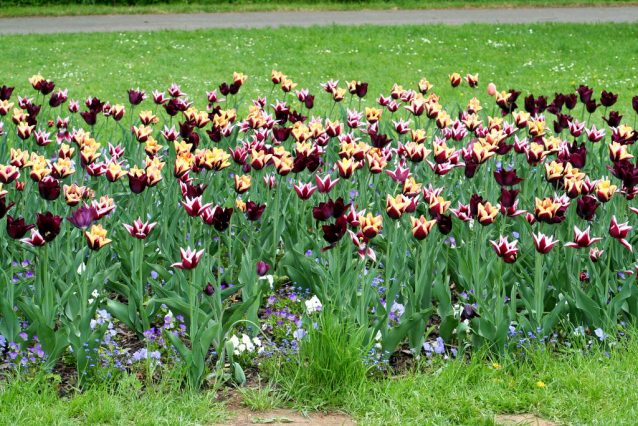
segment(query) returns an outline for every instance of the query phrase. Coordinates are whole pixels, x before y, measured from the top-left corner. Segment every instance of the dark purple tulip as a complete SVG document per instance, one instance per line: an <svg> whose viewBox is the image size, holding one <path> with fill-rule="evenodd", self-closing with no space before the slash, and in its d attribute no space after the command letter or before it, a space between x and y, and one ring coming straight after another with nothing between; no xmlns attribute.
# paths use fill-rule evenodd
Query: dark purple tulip
<svg viewBox="0 0 638 426"><path fill-rule="evenodd" d="M374 148L375 147L379 149L382 149L388 145L392 142L392 139L387 136L388 135L382 134L371 134L370 136L371 144Z"/></svg>
<svg viewBox="0 0 638 426"><path fill-rule="evenodd" d="M231 220L233 212L233 208L216 207L208 210L203 214L201 216L202 220L208 225L212 225L218 232L222 232L226 230L230 225Z"/></svg>
<svg viewBox="0 0 638 426"><path fill-rule="evenodd" d="M618 97L618 95L611 92L606 92L608 91L603 90L601 94L600 103L605 107L610 107L614 105L617 101Z"/></svg>
<svg viewBox="0 0 638 426"><path fill-rule="evenodd" d="M45 81L42 81L40 91L43 95L47 95L51 93L55 88L55 83L52 82L47 80L43 80Z"/></svg>
<svg viewBox="0 0 638 426"><path fill-rule="evenodd" d="M607 167L614 176L622 181L625 188L630 189L634 188L638 183L638 168L636 167L627 160L622 160L614 163L613 167L608 165Z"/></svg>
<svg viewBox="0 0 638 426"><path fill-rule="evenodd" d="M256 269L258 276L262 277L266 275L267 274L271 267L270 265L262 261L258 261L257 264Z"/></svg>
<svg viewBox="0 0 638 426"><path fill-rule="evenodd" d="M262 205L255 203L252 201L248 201L246 204L246 216L249 221L256 221L260 219L267 205Z"/></svg>
<svg viewBox="0 0 638 426"><path fill-rule="evenodd" d="M460 315L461 321L463 321L471 319L476 317L480 317L480 315L476 313L476 312L474 308L471 304L465 304L462 310Z"/></svg>
<svg viewBox="0 0 638 426"><path fill-rule="evenodd" d="M632 107L634 111L638 114L638 96L634 96L632 99Z"/></svg>
<svg viewBox="0 0 638 426"><path fill-rule="evenodd" d="M130 189L133 193L138 194L143 192L147 185L147 175L143 173L140 177L133 176L129 174L128 176L129 184Z"/></svg>
<svg viewBox="0 0 638 426"><path fill-rule="evenodd" d="M209 296L213 296L215 292L214 286L213 286L209 281L203 291L205 295Z"/></svg>
<svg viewBox="0 0 638 426"><path fill-rule="evenodd" d="M580 98L580 100L583 104L587 104L590 100L593 94L593 89L590 88L586 85L580 85L577 90L577 92Z"/></svg>
<svg viewBox="0 0 638 426"><path fill-rule="evenodd" d="M323 237L326 242L333 246L339 241L340 241L345 234L347 230L347 222L346 217L342 216L336 219L335 224L322 225Z"/></svg>
<svg viewBox="0 0 638 426"><path fill-rule="evenodd" d="M24 237L27 232L35 227L35 224L27 225L24 219L20 218L21 219L14 219L11 215L7 215L7 232L9 236L13 239L19 239Z"/></svg>
<svg viewBox="0 0 638 426"><path fill-rule="evenodd" d="M91 207L85 205L71 212L71 217L65 218L77 228L82 229L88 229L94 220L98 217L98 213L95 207Z"/></svg>
<svg viewBox="0 0 638 426"><path fill-rule="evenodd" d="M523 181L523 178L518 177L516 169L511 170L507 171L502 169L499 171L494 171L494 177L497 183L501 186L511 186L516 185Z"/></svg>
<svg viewBox="0 0 638 426"><path fill-rule="evenodd" d="M179 99L177 99L173 98L166 102L163 106L167 114L172 117L177 115L180 111L180 104Z"/></svg>
<svg viewBox="0 0 638 426"><path fill-rule="evenodd" d="M288 120L293 124L297 122L304 122L306 121L308 117L306 116L301 115L298 111L291 111L288 115Z"/></svg>
<svg viewBox="0 0 638 426"><path fill-rule="evenodd" d="M57 180L48 176L41 179L38 185L39 192L42 198L48 201L54 201L60 196L61 190L60 186Z"/></svg>
<svg viewBox="0 0 638 426"><path fill-rule="evenodd" d="M208 184L203 184L193 185L186 183L184 183L181 188L182 188L182 194L184 198L194 198L202 196L204 192L208 186Z"/></svg>
<svg viewBox="0 0 638 426"><path fill-rule="evenodd" d="M49 242L54 240L59 234L61 230L61 226L60 226L62 219L60 216L55 216L50 212L43 213L45 214L37 213L37 219L36 224L39 232L45 241Z"/></svg>
<svg viewBox="0 0 638 426"><path fill-rule="evenodd" d="M611 127L618 127L620 124L623 117L623 115L621 115L616 111L610 111L609 116L608 118L604 117L602 117L605 122L607 122L608 126Z"/></svg>
<svg viewBox="0 0 638 426"><path fill-rule="evenodd" d="M85 104L90 111L94 111L97 115L97 113L101 113L105 104L105 103L100 100L99 98L95 97L89 97L85 103Z"/></svg>
<svg viewBox="0 0 638 426"><path fill-rule="evenodd" d="M4 85L0 87L0 100L7 101L9 100L11 96L14 89L14 87L8 87Z"/></svg>
<svg viewBox="0 0 638 426"><path fill-rule="evenodd" d="M576 94L572 93L573 94L564 95L564 103L565 107L569 110L572 110L576 105L578 101L578 97Z"/></svg>
<svg viewBox="0 0 638 426"><path fill-rule="evenodd" d="M578 147L575 141L570 147L569 162L576 168L581 169L585 167L586 163L587 153L587 149L583 143Z"/></svg>
<svg viewBox="0 0 638 426"><path fill-rule="evenodd" d="M453 226L452 215L450 214L448 215L437 215L436 219L439 232L444 235L448 235L452 230Z"/></svg>
<svg viewBox="0 0 638 426"><path fill-rule="evenodd" d="M366 82L362 82L364 83L357 83L356 86L356 93L359 98L362 98L366 96L368 89L368 83Z"/></svg>
<svg viewBox="0 0 638 426"><path fill-rule="evenodd" d="M212 142L218 143L222 140L222 135L221 128L217 126L213 125L212 129L210 130L206 130L206 132Z"/></svg>
<svg viewBox="0 0 638 426"><path fill-rule="evenodd" d="M314 102L315 96L313 95L309 95L304 99L304 103L307 109L312 109L314 106Z"/></svg>
<svg viewBox="0 0 638 426"><path fill-rule="evenodd" d="M224 96L228 96L230 92L230 88L228 84L224 82L219 87L220 93Z"/></svg>
<svg viewBox="0 0 638 426"><path fill-rule="evenodd" d="M275 139L280 142L284 142L290 137L292 130L292 128L282 127L276 127L272 129L272 133Z"/></svg>
<svg viewBox="0 0 638 426"><path fill-rule="evenodd" d="M87 112L80 112L80 114L85 121L87 125L93 126L96 124L97 120L97 111L93 110L91 110Z"/></svg>
<svg viewBox="0 0 638 426"><path fill-rule="evenodd" d="M587 112L591 114L595 112L599 105L600 104L597 104L595 99L591 99L585 104Z"/></svg>
<svg viewBox="0 0 638 426"><path fill-rule="evenodd" d="M338 218L344 215L351 206L351 203L345 205L342 197L338 197L336 201L331 199L326 202L320 202L318 206L313 208L313 218L318 221L326 221L332 218Z"/></svg>
<svg viewBox="0 0 638 426"><path fill-rule="evenodd" d="M146 97L145 92L138 89L130 89L129 91L128 89L129 102L133 105L139 105Z"/></svg>
<svg viewBox="0 0 638 426"><path fill-rule="evenodd" d="M49 105L53 108L54 108L58 107L64 103L68 100L68 98L64 92L59 91L57 92L52 94L51 98L49 100Z"/></svg>
<svg viewBox="0 0 638 426"><path fill-rule="evenodd" d="M474 177L479 165L478 164L477 162L472 159L468 160L466 160L465 163L464 173L467 178L470 179Z"/></svg>
<svg viewBox="0 0 638 426"><path fill-rule="evenodd" d="M512 190L508 190L504 188L501 188L500 202L503 207L506 208L512 208L516 200L518 194L520 190L516 189Z"/></svg>
<svg viewBox="0 0 638 426"><path fill-rule="evenodd" d="M581 218L585 220L590 221L594 219L595 213L600 204L594 197L587 195L577 200L577 215Z"/></svg>
<svg viewBox="0 0 638 426"><path fill-rule="evenodd" d="M32 117L36 117L39 113L41 109L42 105L36 105L32 103L29 102L26 107L26 109L28 116Z"/></svg>
<svg viewBox="0 0 638 426"><path fill-rule="evenodd" d="M7 213L15 204L15 202L9 202L7 205L3 196L1 199L0 197L0 219L4 218Z"/></svg>

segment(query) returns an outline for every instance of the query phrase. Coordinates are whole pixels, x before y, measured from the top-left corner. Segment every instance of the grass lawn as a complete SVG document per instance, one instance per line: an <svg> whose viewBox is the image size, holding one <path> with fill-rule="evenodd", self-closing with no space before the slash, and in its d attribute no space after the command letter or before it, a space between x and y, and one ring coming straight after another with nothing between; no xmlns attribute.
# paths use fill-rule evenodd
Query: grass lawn
<svg viewBox="0 0 638 426"><path fill-rule="evenodd" d="M630 97L638 93L636 78L637 44L618 42L638 38L638 26L627 24L536 24L532 25L470 25L455 27L444 26L283 28L279 29L135 32L96 34L16 35L0 37L0 55L3 59L3 70L0 84L15 85L17 94L33 93L27 79L37 72L54 81L61 88L68 87L70 99L84 99L90 94L114 103L127 101L126 89L138 86L148 92L156 89L165 90L172 81L182 85L182 90L192 95L197 107L205 106L205 92L232 78L232 71L241 71L249 75L243 94L252 97L271 91L270 70L281 70L299 84L298 88L309 88L316 96L317 110L328 109L328 97L318 85L331 78L369 81L370 87L367 102L372 103L380 93L388 94L394 82L413 88L422 77L427 77L434 86L434 91L445 99L452 96L448 73L480 73L480 99L487 98L484 91L489 81L494 81L500 90L514 88L523 92L521 99L530 92L552 96L556 92L573 90L581 83L588 83L598 94L604 89L621 94L617 106L621 113L632 114ZM468 100L477 94L463 85L459 94ZM604 54L611 46L614 53Z"/></svg>
<svg viewBox="0 0 638 426"><path fill-rule="evenodd" d="M496 414L511 413L530 413L558 424L587 424L628 425L638 423L638 392L630 385L638 380L638 368L634 361L638 354L638 347L632 342L628 348L610 351L609 358L596 350L585 356L574 352L558 357L540 353L532 354L528 361L494 366L485 360L475 360L469 364L436 360L431 363L423 362L414 371L392 379L370 380L343 390L338 400L318 397L312 384L300 389L287 389L284 382L259 387L243 388L239 392L228 389L222 393L234 394L233 400L256 410L291 407L302 412L317 410L340 410L350 414L361 425L454 425L459 424L492 425ZM235 414L225 403L218 401L213 393L204 391L194 394L160 385L142 391L140 383L133 377L120 382L118 386L98 386L69 397L60 398L52 385L14 380L5 384L0 394L0 425L78 425L82 424L191 425L231 421Z"/></svg>
<svg viewBox="0 0 638 426"><path fill-rule="evenodd" d="M637 0L419 0L399 0L343 1L330 1L322 0L315 2L307 1L279 1L267 0L262 2L253 0L217 1L200 0L192 2L130 6L94 5L85 4L69 5L52 4L40 6L12 6L9 1L4 7L0 7L0 17L41 16L120 14L157 13L235 12L240 11L289 11L312 10L372 10L417 9L472 8L520 7L593 6L626 5L638 4Z"/></svg>

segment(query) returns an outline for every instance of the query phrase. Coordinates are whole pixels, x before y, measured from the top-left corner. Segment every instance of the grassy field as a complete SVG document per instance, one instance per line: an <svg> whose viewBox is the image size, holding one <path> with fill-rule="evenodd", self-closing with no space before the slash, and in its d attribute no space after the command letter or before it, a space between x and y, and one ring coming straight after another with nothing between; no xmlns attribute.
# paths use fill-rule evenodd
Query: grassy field
<svg viewBox="0 0 638 426"><path fill-rule="evenodd" d="M595 350L587 355L575 352L558 356L550 356L545 353L532 353L528 361L495 365L478 357L471 363L433 361L420 363L414 370L400 377L368 380L344 388L337 399L326 399L317 396L312 385L296 390L287 389L283 383L276 382L265 386L223 391L222 395L257 411L290 406L300 412L318 410L340 410L349 414L361 425L400 425L493 425L496 414L513 413L530 413L558 424L586 424L629 425L638 423L638 393L631 384L638 380L638 368L633 360L638 356L638 348L634 342L627 348L612 350L608 357L604 352ZM5 383L0 395L0 425L78 425L82 424L193 425L231 421L235 413L210 392L192 394L160 384L142 391L142 384L130 377L115 386L98 386L69 397L59 398L53 385L19 380Z"/></svg>
<svg viewBox="0 0 638 426"><path fill-rule="evenodd" d="M251 0L227 1L208 1L203 0L192 2L176 2L160 4L131 6L91 4L76 4L70 5L53 3L37 6L15 6L12 1L4 4L0 0L0 17L43 16L118 14L161 13L235 12L240 11L290 11L313 10L381 10L404 9L437 9L456 8L539 7L633 5L638 4L637 0L420 0L377 0L353 2L331 1L320 0L316 2L307 1L279 1L267 0L262 2Z"/></svg>
<svg viewBox="0 0 638 426"><path fill-rule="evenodd" d="M388 94L394 82L414 88L422 77L427 77L434 86L434 91L445 98L452 96L448 73L480 73L480 88L478 93L464 85L458 89L467 100L476 95L485 100L487 82L494 81L500 90L514 88L523 92L521 99L530 92L552 96L556 92L573 90L581 83L588 83L598 94L604 89L621 94L617 106L624 113L631 114L631 97L637 93L635 76L638 51L635 43L620 43L638 37L638 26L627 24L536 24L511 26L471 25L455 27L436 26L420 27L342 27L242 30L225 29L185 32L173 31L96 34L17 35L0 37L0 55L3 59L3 70L0 84L16 85L18 94L32 93L27 78L38 72L55 82L59 88L68 87L70 99L86 98L89 94L115 103L127 100L126 89L139 86L144 90L165 89L174 81L202 108L206 102L204 90L211 90L231 78L233 70L249 74L244 93L248 98L266 94L271 90L270 70L281 70L299 84L298 88L308 88L317 95L317 108L327 107L327 97L318 84L329 79L369 81L370 87L367 101L371 103L381 93ZM613 46L613 54L601 54Z"/></svg>

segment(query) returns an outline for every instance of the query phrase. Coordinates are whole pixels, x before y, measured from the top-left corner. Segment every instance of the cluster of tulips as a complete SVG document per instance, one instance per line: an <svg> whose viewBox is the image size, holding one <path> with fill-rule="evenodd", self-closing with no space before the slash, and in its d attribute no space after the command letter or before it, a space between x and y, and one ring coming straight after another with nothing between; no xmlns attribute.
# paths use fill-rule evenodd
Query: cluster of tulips
<svg viewBox="0 0 638 426"><path fill-rule="evenodd" d="M521 102L518 90L498 91L492 82L481 92L478 75L449 75L451 87L474 93L466 107L441 99L425 77L412 89L396 85L376 99L368 99L368 83L325 81L314 95L277 70L272 72L270 94L239 105L247 75L235 72L232 81L206 93L204 109L198 109L176 83L166 91L128 90L128 103L112 105L93 96L80 103L39 74L28 79L34 91L14 97L12 87L0 86L0 218L6 218L0 253L0 335L15 342L26 319L28 339L39 339L51 366L71 348L80 374L88 367L84 352L98 343L106 329L88 326L102 308L141 337L163 308L185 317L189 343L167 334L189 369L188 381L198 385L204 377L223 379L231 371L240 382L243 375L229 337L238 326L257 337L261 301L276 287L290 283L310 290L326 311L351 316L388 355L403 342L418 351L434 329L445 342L507 350L507 337L512 329L550 334L576 327L611 329L638 316L638 289L635 285L632 227L638 208L631 205L638 191L638 169L630 150L638 135L613 108L619 96L603 90L597 100L588 86L550 98L530 94ZM20 274L22 260L34 261L34 276ZM398 304L404 307L398 322L392 307ZM315 97L330 108L316 112ZM631 105L638 115L638 96ZM310 311L303 324L313 324Z"/></svg>

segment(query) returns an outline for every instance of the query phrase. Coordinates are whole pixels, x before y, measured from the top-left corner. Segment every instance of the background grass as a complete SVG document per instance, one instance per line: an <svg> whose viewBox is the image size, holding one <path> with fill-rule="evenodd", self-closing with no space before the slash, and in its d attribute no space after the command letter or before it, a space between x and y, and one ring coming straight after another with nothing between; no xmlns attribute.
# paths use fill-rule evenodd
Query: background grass
<svg viewBox="0 0 638 426"><path fill-rule="evenodd" d="M282 387L276 382L264 386L241 390L237 395L250 409L263 410L285 407L292 407L301 411L338 409L349 413L362 425L493 425L495 414L512 413L532 413L542 418L564 424L638 425L638 393L633 385L638 379L638 346L631 342L627 347L606 352L595 349L585 355L576 351L560 355L531 351L526 361L502 362L502 368L495 368L490 361L478 355L469 363L421 360L413 370L400 377L385 379L371 379L344 384L341 392L331 400L324 393L319 397L312 397L304 386L297 390ZM141 384L132 376L115 386L97 386L69 397L60 398L51 384L16 379L3 384L0 393L0 425L71 425L90 424L113 425L180 425L213 424L230 420L234 414L210 392L189 393L161 384L142 390ZM537 381L545 382L546 387L538 387Z"/></svg>
<svg viewBox="0 0 638 426"><path fill-rule="evenodd" d="M531 92L536 94L573 91L581 82L594 87L597 97L603 88L621 94L617 106L624 114L631 114L631 96L637 94L636 70L638 43L621 41L638 40L638 24L536 24L531 25L495 25L376 27L329 27L244 30L227 29L192 31L173 31L85 34L17 35L0 37L0 57L4 59L0 84L17 85L17 94L35 94L26 79L37 72L52 80L61 88L68 87L70 99L86 98L89 94L113 102L127 102L126 89L138 86L144 90L165 89L174 81L202 108L205 103L205 92L231 79L233 71L241 71L250 75L242 94L250 98L266 94L271 90L270 71L276 69L286 73L302 88L307 87L317 96L317 109L327 108L328 97L318 84L331 78L369 81L368 100L371 104L380 93L388 94L394 82L414 88L421 77L427 77L434 86L434 91L445 99L451 97L448 73L480 73L480 88L474 91L463 84L456 95L462 104L473 96L488 100L485 89L489 81L494 81L500 90L514 88L523 92L521 98ZM276 91L272 98L282 98L282 92Z"/></svg>
<svg viewBox="0 0 638 426"><path fill-rule="evenodd" d="M301 1L289 0L194 0L175 0L171 1L153 0L65 0L60 1L48 0L0 0L0 17L82 15L153 13L179 13L257 11L339 10L352 10L431 9L460 8L528 7L614 5L638 4L637 0L386 0L355 1L345 0L320 0L316 2L305 0Z"/></svg>

